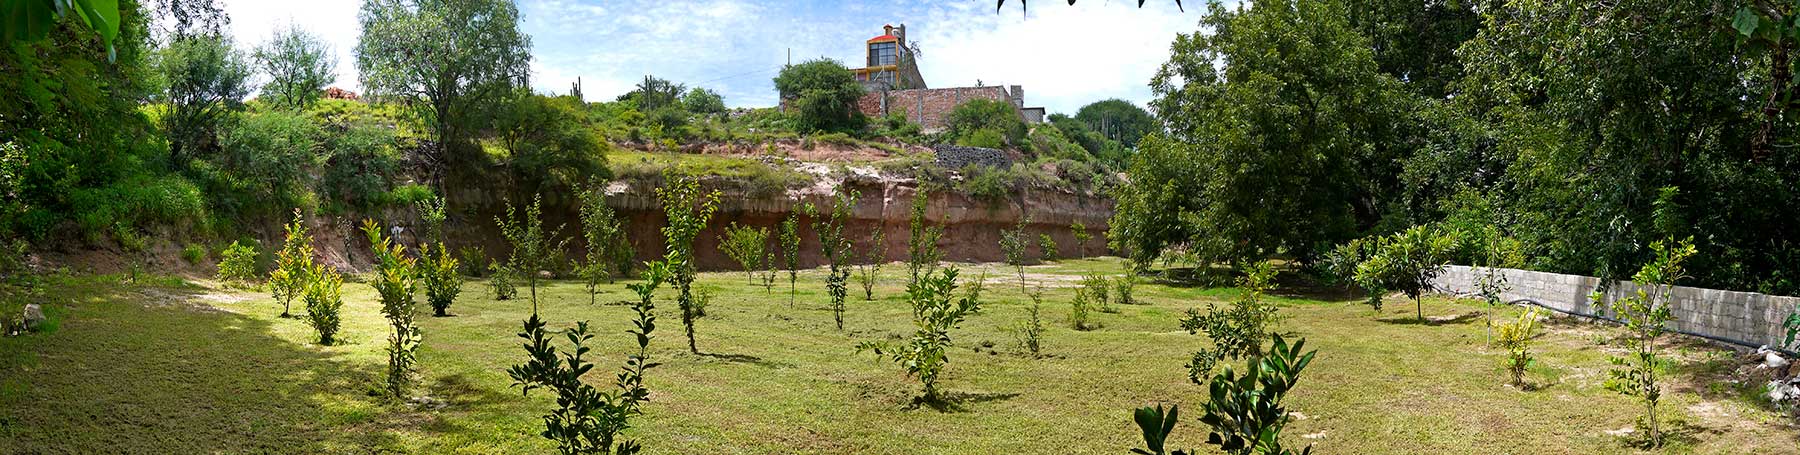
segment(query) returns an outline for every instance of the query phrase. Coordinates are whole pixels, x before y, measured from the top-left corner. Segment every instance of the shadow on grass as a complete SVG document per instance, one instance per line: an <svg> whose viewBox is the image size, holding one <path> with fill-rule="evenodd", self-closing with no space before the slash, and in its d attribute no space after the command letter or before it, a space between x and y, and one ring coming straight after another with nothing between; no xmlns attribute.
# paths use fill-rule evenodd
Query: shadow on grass
<svg viewBox="0 0 1800 455"><path fill-rule="evenodd" d="M1415 316L1380 318L1375 321L1394 325L1421 325L1432 326L1469 324L1482 320L1482 315L1479 311L1446 316L1429 316L1424 319L1420 319Z"/></svg>
<svg viewBox="0 0 1800 455"><path fill-rule="evenodd" d="M704 358L733 363L740 363L753 365L766 368L770 368L791 367L791 364L769 361L757 356L742 354L731 354L702 352L695 355Z"/></svg>
<svg viewBox="0 0 1800 455"><path fill-rule="evenodd" d="M1021 395L1020 393L993 393L971 392L953 392L940 393L935 399L926 397L916 397L907 409L917 409L921 407L927 407L939 412L952 413L967 412L967 405L995 401L1001 401L1010 399Z"/></svg>
<svg viewBox="0 0 1800 455"><path fill-rule="evenodd" d="M161 289L150 293L124 287L75 285L63 290L75 301L56 304L68 308L63 328L51 336L0 341L0 351L13 351L20 363L0 365L0 377L23 382L16 395L0 398L0 419L34 431L9 434L3 446L26 453L316 453L360 447L366 450L399 442L378 423L387 406L362 395L378 374L336 359L334 352L291 342L273 335L270 320L167 304L169 297L191 303L197 291ZM370 412L343 411L369 408Z"/></svg>

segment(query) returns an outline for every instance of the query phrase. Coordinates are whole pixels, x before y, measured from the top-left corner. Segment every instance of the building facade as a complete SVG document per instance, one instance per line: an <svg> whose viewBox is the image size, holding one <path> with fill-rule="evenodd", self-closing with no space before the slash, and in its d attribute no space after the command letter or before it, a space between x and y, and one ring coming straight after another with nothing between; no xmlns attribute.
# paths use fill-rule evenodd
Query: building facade
<svg viewBox="0 0 1800 455"><path fill-rule="evenodd" d="M987 99L1007 102L1027 123L1041 123L1046 115L1043 107L1026 107L1023 88L1019 85L1005 86L979 85L972 87L929 88L922 77L915 59L915 52L906 45L906 28L904 24L897 27L886 24L883 34L865 41L865 67L851 70L856 80L864 85L866 92L856 105L859 111L868 116L882 116L894 113L903 114L908 120L919 124L928 133L944 129L949 112L963 102L974 99Z"/></svg>

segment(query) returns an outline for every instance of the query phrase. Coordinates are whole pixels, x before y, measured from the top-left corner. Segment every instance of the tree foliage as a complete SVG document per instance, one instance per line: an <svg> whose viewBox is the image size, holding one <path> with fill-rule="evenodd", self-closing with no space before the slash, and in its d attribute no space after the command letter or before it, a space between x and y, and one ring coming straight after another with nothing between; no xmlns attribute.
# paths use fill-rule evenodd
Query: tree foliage
<svg viewBox="0 0 1800 455"><path fill-rule="evenodd" d="M404 398L412 383L417 360L416 351L421 341L421 333L414 321L416 310L415 294L419 277L416 259L407 256L405 247L384 234L380 225L371 220L364 220L362 230L370 243L375 259L375 268L369 284L376 290L382 306L381 312L388 321L391 331L388 335L388 367L385 386L390 397Z"/></svg>
<svg viewBox="0 0 1800 455"><path fill-rule="evenodd" d="M274 104L291 108L308 108L322 96L323 89L336 78L336 57L326 41L295 24L276 31L269 40L255 49L252 55L257 66L270 80L261 87L261 97L269 99Z"/></svg>
<svg viewBox="0 0 1800 455"><path fill-rule="evenodd" d="M769 232L768 228L762 228L751 226L741 226L733 221L720 236L718 248L742 267L748 279L753 284L755 280L754 273L761 260L766 256Z"/></svg>
<svg viewBox="0 0 1800 455"><path fill-rule="evenodd" d="M252 71L245 55L227 38L216 36L196 36L176 39L156 54L157 74L165 88L159 99L168 106L168 112L162 116L162 124L170 140L170 156L177 162L196 156L207 156L219 151L218 133L231 114L242 109L244 99L253 88L249 80Z"/></svg>
<svg viewBox="0 0 1800 455"><path fill-rule="evenodd" d="M855 106L856 100L864 94L864 88L852 78L850 71L837 61L829 59L817 59L784 67L774 81L777 90L789 109L795 111L799 128L803 131L826 131L847 132L861 129L865 120Z"/></svg>
<svg viewBox="0 0 1800 455"><path fill-rule="evenodd" d="M1158 121L1146 110L1128 101L1117 99L1107 99L1082 106L1073 118L1084 124L1090 129L1099 133L1106 138L1120 143L1128 148L1134 148L1143 135L1159 130Z"/></svg>
<svg viewBox="0 0 1800 455"><path fill-rule="evenodd" d="M1678 242L1658 240L1650 245L1655 254L1654 259L1643 266L1632 278L1636 287L1630 295L1607 302L1598 291L1591 298L1613 314L1630 334L1622 339L1630 354L1608 358L1615 367L1608 371L1607 387L1641 399L1645 405L1648 434L1647 446L1656 447L1663 443L1657 412L1662 390L1658 375L1661 361L1658 356L1657 341L1673 318L1670 309L1675 282L1688 278L1683 263L1697 252L1690 238Z"/></svg>
<svg viewBox="0 0 1800 455"><path fill-rule="evenodd" d="M421 112L423 119L432 126L440 143L454 144L467 138L479 108L511 95L515 88L527 86L531 45L529 36L520 30L518 8L512 0L370 0L363 3L358 15L362 31L355 52L362 86L374 99L416 100L428 108Z"/></svg>

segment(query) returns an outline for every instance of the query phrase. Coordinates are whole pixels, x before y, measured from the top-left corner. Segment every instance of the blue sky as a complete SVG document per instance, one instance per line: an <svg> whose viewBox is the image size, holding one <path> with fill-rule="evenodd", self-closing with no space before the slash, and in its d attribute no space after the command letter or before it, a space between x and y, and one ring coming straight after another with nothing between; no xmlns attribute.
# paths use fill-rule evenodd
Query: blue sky
<svg viewBox="0 0 1800 455"><path fill-rule="evenodd" d="M1142 105L1151 98L1147 84L1177 33L1196 31L1200 5L1190 5L1184 14L1170 0L1152 0L1139 9L1132 0L1085 0L1072 7L1060 0L1033 0L1029 16L1021 13L1015 0L996 15L992 0L779 2L738 0L675 1L637 0L520 0L523 29L533 38L533 85L541 92L565 93L579 76L588 101L611 100L648 74L720 92L733 107L768 107L777 101L771 80L791 52L795 62L821 57L834 58L855 68L861 62L863 41L880 33L883 24L907 24L909 38L921 46L920 68L929 86L1022 85L1028 105L1048 107L1051 112L1072 113L1085 103L1119 97ZM314 0L306 2L272 2L264 0L225 0L235 38L245 47L264 40L274 25L290 21L324 36L339 52L339 87L357 88L352 50L356 42L358 0Z"/></svg>

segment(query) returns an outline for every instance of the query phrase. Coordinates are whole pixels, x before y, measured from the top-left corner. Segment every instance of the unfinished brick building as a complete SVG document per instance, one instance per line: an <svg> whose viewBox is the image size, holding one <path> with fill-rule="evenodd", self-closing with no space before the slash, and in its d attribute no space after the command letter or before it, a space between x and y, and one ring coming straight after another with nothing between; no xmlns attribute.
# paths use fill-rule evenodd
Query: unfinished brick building
<svg viewBox="0 0 1800 455"><path fill-rule="evenodd" d="M943 130L948 113L958 105L971 99L987 99L1008 102L1028 124L1042 122L1045 114L1044 107L1025 107L1023 89L1018 85L939 88L929 88L920 74L912 51L906 44L904 23L898 27L884 26L884 33L865 42L867 67L851 70L857 80L863 84L867 92L858 102L857 108L865 115L874 116L901 113L928 132Z"/></svg>

